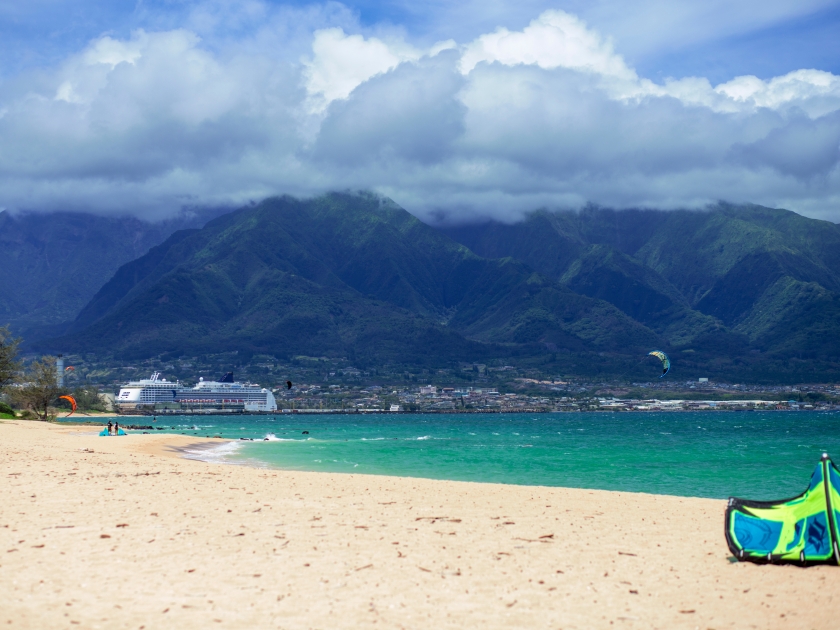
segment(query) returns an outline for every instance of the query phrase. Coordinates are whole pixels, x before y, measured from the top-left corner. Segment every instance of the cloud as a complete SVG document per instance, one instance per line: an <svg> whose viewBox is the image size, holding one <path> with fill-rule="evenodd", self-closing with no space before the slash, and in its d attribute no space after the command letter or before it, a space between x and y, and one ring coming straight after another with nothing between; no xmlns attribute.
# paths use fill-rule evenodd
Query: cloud
<svg viewBox="0 0 840 630"><path fill-rule="evenodd" d="M491 217L510 221L537 207L578 207L590 201L615 207L699 207L720 199L788 207L810 215L840 219L840 76L808 68L765 79L745 75L714 86L705 76L653 81L631 68L612 41L570 12L547 10L517 29L498 27L461 42L417 43L397 27L365 28L339 6L272 10L267 4L217 4L193 9L180 27L98 37L60 63L5 83L0 102L0 207L43 210L70 209L161 217L187 206L242 203L276 193L315 194L329 189L372 188L390 196L424 219L454 221ZM218 35L224 23L235 24L235 34Z"/></svg>
<svg viewBox="0 0 840 630"><path fill-rule="evenodd" d="M393 163L395 159L408 168L433 166L454 153L453 145L464 133L466 108L458 96L465 82L463 76L453 67L457 56L450 52L424 58L416 63L404 64L379 80L369 81L358 86L351 98L333 103L320 129L312 155L322 163L330 163L353 169L364 164Z"/></svg>
<svg viewBox="0 0 840 630"><path fill-rule="evenodd" d="M840 158L840 111L813 120L805 116L795 117L785 125L774 128L765 136L759 140L745 145L735 145L732 150L734 161L756 168L766 167L771 168L781 174L802 179L823 178L836 169Z"/></svg>
<svg viewBox="0 0 840 630"><path fill-rule="evenodd" d="M532 64L545 69L551 69L560 67L625 79L636 79L636 74L626 66L622 58L614 53L611 43L603 40L598 33L588 29L584 23L576 17L560 10L550 10L542 14L521 31L512 33L505 28L498 28L495 32L483 35L467 45L459 64L462 73L467 74L473 70L478 63L497 61L505 65Z"/></svg>
<svg viewBox="0 0 840 630"><path fill-rule="evenodd" d="M360 35L346 35L341 28L332 28L315 32L312 45L313 59L304 62L307 88L311 95L323 97L321 109L334 100L347 98L354 89L372 77L388 71L405 61L412 61L420 58L420 53L407 45L390 46L377 38L366 39Z"/></svg>
<svg viewBox="0 0 840 630"><path fill-rule="evenodd" d="M717 86L715 91L737 102L751 104L757 107L765 107L773 109L787 108L793 106L803 109L812 117L818 117L836 110L840 99L840 78L830 73L811 69L794 71L783 76L774 78L769 81L763 81L754 76L742 76Z"/></svg>

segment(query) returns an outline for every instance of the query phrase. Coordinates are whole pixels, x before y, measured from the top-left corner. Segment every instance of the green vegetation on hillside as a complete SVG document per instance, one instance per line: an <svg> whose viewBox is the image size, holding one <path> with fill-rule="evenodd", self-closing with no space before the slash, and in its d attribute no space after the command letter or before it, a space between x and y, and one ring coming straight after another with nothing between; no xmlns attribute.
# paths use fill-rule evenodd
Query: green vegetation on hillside
<svg viewBox="0 0 840 630"><path fill-rule="evenodd" d="M123 267L97 294L66 337L40 346L73 351L112 351L123 357L143 357L176 351L186 355L237 350L286 357L298 355L348 356L369 362L394 361L431 365L504 356L541 356L568 361L570 354L642 350L658 340L656 334L604 301L582 296L514 261L481 258L397 206L374 195L332 194L306 202L283 196L215 219L200 231L177 234L145 256Z"/></svg>
<svg viewBox="0 0 840 630"><path fill-rule="evenodd" d="M62 323L74 319L85 305L120 266L141 256L178 229L200 226L218 212L195 213L155 223L145 222L129 216L111 217L71 212L11 214L7 211L0 211L0 250L3 254L0 278L0 322L12 324L13 330L31 340L38 336L54 335L63 331Z"/></svg>
<svg viewBox="0 0 840 630"><path fill-rule="evenodd" d="M835 378L840 369L840 227L832 223L809 219L788 211L760 207L721 204L706 211L615 211L589 207L581 212L535 212L515 226L498 223L450 228L447 233L480 255L513 256L545 275L556 279L574 291L609 302L661 336L679 366L719 373L742 370L752 379L804 379Z"/></svg>
<svg viewBox="0 0 840 630"><path fill-rule="evenodd" d="M180 231L142 257L122 266L69 325L65 336L30 346L35 350L108 353L124 359L239 352L247 355L343 357L364 365L394 363L446 368L459 362L510 361L558 374L602 375L626 380L644 374L643 358L653 347L668 351L674 365L672 378L738 375L737 380L824 380L840 377L840 227L782 210L722 204L705 212L613 211L590 207L579 213L537 211L518 224L491 223L440 230L424 224L389 200L367 193L335 193L312 199L274 198L216 218L202 229Z"/></svg>

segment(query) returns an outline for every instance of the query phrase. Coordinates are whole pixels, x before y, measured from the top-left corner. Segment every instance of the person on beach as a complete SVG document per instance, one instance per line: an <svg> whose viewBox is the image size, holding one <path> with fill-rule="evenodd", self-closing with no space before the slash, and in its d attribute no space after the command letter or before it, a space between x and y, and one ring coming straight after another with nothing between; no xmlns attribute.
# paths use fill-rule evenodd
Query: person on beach
<svg viewBox="0 0 840 630"><path fill-rule="evenodd" d="M113 433L113 425L111 421L109 419L108 426L108 435L112 435Z"/></svg>
<svg viewBox="0 0 840 630"><path fill-rule="evenodd" d="M115 435L119 435L119 422L117 421L115 421L114 432L113 434Z"/></svg>

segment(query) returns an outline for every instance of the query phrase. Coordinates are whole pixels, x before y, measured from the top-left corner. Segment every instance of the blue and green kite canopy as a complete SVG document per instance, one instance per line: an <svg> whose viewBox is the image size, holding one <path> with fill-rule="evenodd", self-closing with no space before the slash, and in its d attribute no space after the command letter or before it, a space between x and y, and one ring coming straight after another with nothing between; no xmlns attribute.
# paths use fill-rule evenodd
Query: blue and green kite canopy
<svg viewBox="0 0 840 630"><path fill-rule="evenodd" d="M840 473L826 454L815 469L808 488L803 494L788 500L764 502L730 498L725 517L727 542L730 550L739 560L763 563L791 563L805 566L815 564L840 564Z"/></svg>

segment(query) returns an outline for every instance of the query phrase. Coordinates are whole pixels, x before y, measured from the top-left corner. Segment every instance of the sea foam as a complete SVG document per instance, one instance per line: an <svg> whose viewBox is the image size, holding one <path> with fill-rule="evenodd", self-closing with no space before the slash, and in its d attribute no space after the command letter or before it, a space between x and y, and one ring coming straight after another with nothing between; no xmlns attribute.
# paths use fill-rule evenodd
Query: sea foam
<svg viewBox="0 0 840 630"><path fill-rule="evenodd" d="M240 449L241 444L237 442L225 442L208 448L204 447L189 447L183 450L184 458L208 462L209 463L228 463L228 459Z"/></svg>

